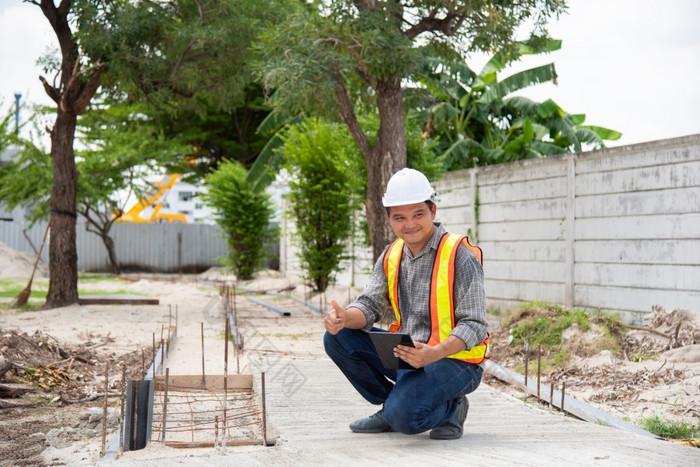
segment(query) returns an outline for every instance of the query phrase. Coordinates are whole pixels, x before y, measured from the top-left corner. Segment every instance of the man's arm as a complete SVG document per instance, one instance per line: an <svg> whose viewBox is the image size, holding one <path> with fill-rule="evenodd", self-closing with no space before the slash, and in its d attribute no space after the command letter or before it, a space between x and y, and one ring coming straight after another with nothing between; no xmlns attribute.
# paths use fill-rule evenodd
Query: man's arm
<svg viewBox="0 0 700 467"><path fill-rule="evenodd" d="M461 339L466 345L467 350L481 343L486 336L487 330L483 269L473 253L465 245L459 245L455 260L454 297L455 326L450 335Z"/></svg>

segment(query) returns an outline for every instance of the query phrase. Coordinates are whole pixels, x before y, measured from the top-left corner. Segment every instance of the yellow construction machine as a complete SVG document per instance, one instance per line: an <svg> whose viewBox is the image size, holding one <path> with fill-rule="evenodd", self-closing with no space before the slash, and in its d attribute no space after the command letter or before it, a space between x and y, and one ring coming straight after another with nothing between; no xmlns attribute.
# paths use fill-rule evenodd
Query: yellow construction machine
<svg viewBox="0 0 700 467"><path fill-rule="evenodd" d="M115 213L116 222L149 223L186 223L186 215L181 213L172 213L160 212L165 194L168 192L181 176L181 174L165 175L161 180L157 182L147 191L143 195L139 201L127 211L121 212L121 216ZM153 206L153 211L148 219L140 217L140 213L149 206Z"/></svg>

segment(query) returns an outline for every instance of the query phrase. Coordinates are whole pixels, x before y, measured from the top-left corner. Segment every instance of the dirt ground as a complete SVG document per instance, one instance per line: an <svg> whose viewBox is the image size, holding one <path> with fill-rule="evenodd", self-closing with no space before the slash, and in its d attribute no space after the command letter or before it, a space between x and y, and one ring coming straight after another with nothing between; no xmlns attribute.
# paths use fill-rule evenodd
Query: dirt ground
<svg viewBox="0 0 700 467"><path fill-rule="evenodd" d="M142 276L119 282L108 279L81 284L81 289L111 290L160 298L160 305L112 305L76 306L40 311L0 309L0 355L15 365L0 379L0 383L25 385L0 395L0 465L59 465L92 464L98 461L102 443L102 415L105 392L105 369L109 371L107 387L107 445L111 440L118 424L122 376L119 370L124 362L129 370L128 378L139 379L152 354L152 342L172 319L175 309L181 326L203 325L209 335L224 339L212 304L218 301L218 287L200 281L221 279L220 271L210 271L199 276L158 277ZM678 322L682 323L674 348L668 348L668 339L646 331L627 329L623 335L631 343L625 349L627 357L614 355L606 349L573 355L566 369L555 369L551 377L558 381L566 381L567 393L621 418L637 423L641 418L653 415L698 424L700 408L700 319L690 312L658 310L647 325L665 334L676 332ZM246 323L275 340L276 350L300 358L324 358L321 343L323 325L319 315L312 314L286 326L282 332L263 321ZM522 349L508 349L509 328L501 326L502 318L491 316L494 346L493 361L514 369L522 365ZM238 285L251 290L278 290L295 287L293 294L308 297L308 291L298 283L272 272L263 272L253 281ZM336 288L327 293L327 299L336 298L341 303L358 293L358 289ZM567 341L580 344L593 337L595 330L584 333L575 330L568 332ZM198 358L193 358L193 374L197 374ZM500 386L499 382L487 377L485 382ZM643 349L647 358L634 359ZM314 297L314 304L321 304L321 297ZM0 298L0 304L12 300Z"/></svg>
<svg viewBox="0 0 700 467"><path fill-rule="evenodd" d="M551 360L554 354L564 354L569 358L554 367L542 365L542 384L553 384L558 391L565 382L566 393L590 404L610 414L643 427L640 420L652 417L687 423L696 427L700 427L700 314L685 310L668 311L656 305L640 326L614 325L612 335L605 330L603 317L596 324L597 317L592 317L590 329L584 331L576 324L564 330L562 343L555 349L548 351L541 350L541 360ZM533 307L522 310L494 325L492 360L506 367L524 372L525 360L527 355L530 379L536 378L537 348L514 344L512 334L518 323L535 315L553 318L554 311L546 308ZM503 389L521 397L523 393L517 388ZM487 375L485 381L498 386L498 381Z"/></svg>

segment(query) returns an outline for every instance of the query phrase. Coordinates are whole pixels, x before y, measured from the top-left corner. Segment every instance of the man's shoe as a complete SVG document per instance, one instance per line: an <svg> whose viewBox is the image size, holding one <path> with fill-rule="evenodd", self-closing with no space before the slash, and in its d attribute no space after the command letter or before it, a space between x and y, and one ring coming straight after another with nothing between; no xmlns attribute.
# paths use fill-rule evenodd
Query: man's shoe
<svg viewBox="0 0 700 467"><path fill-rule="evenodd" d="M433 429L430 433L430 438L442 440L452 440L461 438L463 433L463 428L465 420L466 420L469 407L469 403L466 396L462 396L457 404L457 406L454 413L448 422L441 426Z"/></svg>
<svg viewBox="0 0 700 467"><path fill-rule="evenodd" d="M349 426L353 432L362 433L378 433L387 431L391 431L391 427L386 420L382 409L371 416L353 421Z"/></svg>

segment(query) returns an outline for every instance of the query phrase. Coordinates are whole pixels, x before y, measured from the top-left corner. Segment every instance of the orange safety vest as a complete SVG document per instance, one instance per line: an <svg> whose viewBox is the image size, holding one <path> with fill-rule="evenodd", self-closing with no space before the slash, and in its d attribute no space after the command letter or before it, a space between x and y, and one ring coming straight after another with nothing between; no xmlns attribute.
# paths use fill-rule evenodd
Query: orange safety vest
<svg viewBox="0 0 700 467"><path fill-rule="evenodd" d="M474 254L482 264L482 253L480 248L470 244L467 237L454 234L446 233L440 240L432 272L430 300L431 334L427 344L433 346L443 341L449 336L455 325L453 297L454 267L456 254L459 244L464 243ZM390 245L385 254L383 264L388 281L389 300L397 320L390 327L389 332L397 332L401 323L401 317L398 301L398 286L399 270L404 244L403 239L398 239ZM458 359L466 362L479 364L490 357L490 339L488 334L482 343L468 350L464 350L447 357Z"/></svg>

